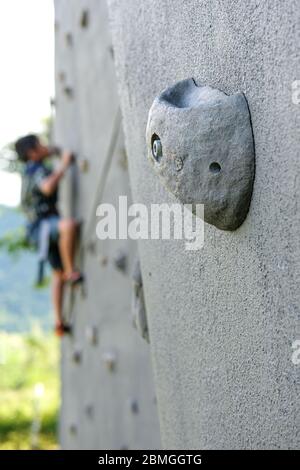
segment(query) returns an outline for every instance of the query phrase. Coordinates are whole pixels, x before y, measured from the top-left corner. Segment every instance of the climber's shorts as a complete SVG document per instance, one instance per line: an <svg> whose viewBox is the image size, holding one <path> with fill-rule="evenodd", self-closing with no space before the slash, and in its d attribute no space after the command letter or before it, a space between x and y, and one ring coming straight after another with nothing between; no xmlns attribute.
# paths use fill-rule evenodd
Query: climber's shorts
<svg viewBox="0 0 300 470"><path fill-rule="evenodd" d="M57 215L52 215L42 220L37 224L30 231L29 237L32 244L38 248L39 244L40 234L41 229L42 231L42 224L47 222L49 231L49 246L47 259L53 270L63 270L63 267L59 251L58 243L59 235L59 228L58 228L60 217Z"/></svg>

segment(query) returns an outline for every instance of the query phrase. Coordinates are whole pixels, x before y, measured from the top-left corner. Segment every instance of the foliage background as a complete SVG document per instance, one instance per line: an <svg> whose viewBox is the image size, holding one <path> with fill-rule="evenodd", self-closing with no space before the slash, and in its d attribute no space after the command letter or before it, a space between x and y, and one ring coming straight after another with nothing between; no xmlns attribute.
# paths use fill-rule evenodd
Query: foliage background
<svg viewBox="0 0 300 470"><path fill-rule="evenodd" d="M22 238L23 217L19 210L0 207L0 240L2 240L2 250L0 246L0 408L0 449L54 449L58 448L57 439L57 429L59 402L59 344L52 332L52 325L53 321L50 303L49 289L35 289L34 284L36 279L37 263L35 254L29 251L19 250L18 240ZM35 409L38 400L34 396L34 389L37 384L42 384L45 393L38 401L40 410L37 417ZM34 428L40 421L39 431L34 433Z"/></svg>

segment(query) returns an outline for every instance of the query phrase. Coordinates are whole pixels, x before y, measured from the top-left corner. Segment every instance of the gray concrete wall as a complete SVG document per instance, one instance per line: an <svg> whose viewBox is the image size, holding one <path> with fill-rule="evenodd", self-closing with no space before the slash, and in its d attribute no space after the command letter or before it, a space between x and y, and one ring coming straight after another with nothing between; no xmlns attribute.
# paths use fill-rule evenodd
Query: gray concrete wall
<svg viewBox="0 0 300 470"><path fill-rule="evenodd" d="M108 27L107 9L105 0L56 0L56 104L55 131L56 143L75 152L77 157L77 165L68 174L62 188L61 199L62 212L66 215L74 214L83 221L82 243L78 262L86 274L85 288L66 292L65 313L73 325L73 336L64 339L62 345L62 401L60 427L61 446L66 449L148 449L157 449L160 445L158 418L148 345L132 327L131 308L131 294L132 288L130 276L138 247L130 241L98 241L95 235L96 219L93 201L116 203L119 195L130 195L126 156L121 124L116 127L116 118L120 115L114 70L113 53ZM122 271L116 268L115 260L121 251L126 257L126 269ZM88 25L81 25L82 13L87 10ZM109 154L114 133L116 142L110 159Z"/></svg>
<svg viewBox="0 0 300 470"><path fill-rule="evenodd" d="M292 103L292 82L300 77L299 62L299 5L298 1L184 0L108 0L115 51L117 73L134 201L147 204L175 201L164 189L148 162L145 135L148 112L153 100L163 89L181 79L193 77L198 84L206 84L230 93L241 91L245 93L251 113L256 151L256 175L250 212L244 224L234 232L221 231L210 225L205 225L205 246L200 252L186 252L182 241L141 241L139 245L146 298L163 446L167 448L299 448L299 368L291 362L292 342L300 336L299 315L299 146L300 108Z"/></svg>

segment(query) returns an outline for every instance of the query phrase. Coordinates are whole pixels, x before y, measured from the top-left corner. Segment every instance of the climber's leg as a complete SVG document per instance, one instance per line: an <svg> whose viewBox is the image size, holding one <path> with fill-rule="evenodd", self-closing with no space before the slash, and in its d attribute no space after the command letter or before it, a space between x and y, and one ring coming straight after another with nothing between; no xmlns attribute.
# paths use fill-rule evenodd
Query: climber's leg
<svg viewBox="0 0 300 470"><path fill-rule="evenodd" d="M59 250L65 274L67 278L71 276L74 271L74 257L76 238L77 222L73 219L62 219L58 221L59 241Z"/></svg>
<svg viewBox="0 0 300 470"><path fill-rule="evenodd" d="M55 318L55 326L56 330L63 326L63 321L62 312L63 302L64 280L64 274L62 270L53 270L52 283L52 298L54 310Z"/></svg>

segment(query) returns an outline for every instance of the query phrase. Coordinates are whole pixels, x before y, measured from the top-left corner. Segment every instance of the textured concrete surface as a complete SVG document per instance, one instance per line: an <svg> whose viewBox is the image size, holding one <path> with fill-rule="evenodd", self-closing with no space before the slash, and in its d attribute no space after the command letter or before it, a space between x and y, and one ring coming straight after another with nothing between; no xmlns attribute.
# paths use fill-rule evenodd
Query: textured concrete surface
<svg viewBox="0 0 300 470"><path fill-rule="evenodd" d="M247 220L234 232L221 231L210 225L205 225L205 246L199 253L185 251L183 241L141 241L139 245L163 444L167 448L299 448L299 368L291 362L292 342L300 337L299 316L299 194L299 143L300 107L292 103L292 82L299 77L299 2L295 0L279 1L243 0L194 0L184 1L108 0L119 88L134 201L147 204L174 201L174 197L167 192L149 165L145 135L148 113L154 99L162 90L187 77L194 77L197 83L219 89L230 95L238 91L245 93L251 114L256 154L256 172L253 195Z"/></svg>
<svg viewBox="0 0 300 470"><path fill-rule="evenodd" d="M75 151L78 165L69 172L61 192L61 203L64 214L75 214L83 221L82 234L83 249L78 263L86 273L85 288L66 292L65 315L73 323L74 335L62 341L62 402L60 426L61 445L65 449L156 449L160 447L159 427L148 345L133 328L131 307L132 287L131 275L138 246L128 240L99 242L96 237L96 221L94 199L98 198L97 203L106 202L117 204L119 195L130 195L126 156L119 116L119 104L116 87L112 49L108 28L107 9L105 1L93 0L57 0L55 4L56 10L56 108L55 131L56 143Z"/></svg>
<svg viewBox="0 0 300 470"><path fill-rule="evenodd" d="M149 160L168 190L172 192L182 204L204 205L204 220L220 229L227 230L235 230L242 224L247 215L251 199L254 175L254 146L249 111L244 95L240 93L229 96L219 90L206 86L197 86L193 79L186 79L163 91L154 101L149 112L146 135ZM159 144L159 155L156 148Z"/></svg>

